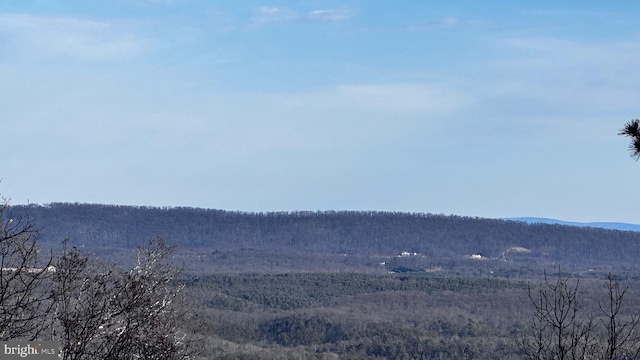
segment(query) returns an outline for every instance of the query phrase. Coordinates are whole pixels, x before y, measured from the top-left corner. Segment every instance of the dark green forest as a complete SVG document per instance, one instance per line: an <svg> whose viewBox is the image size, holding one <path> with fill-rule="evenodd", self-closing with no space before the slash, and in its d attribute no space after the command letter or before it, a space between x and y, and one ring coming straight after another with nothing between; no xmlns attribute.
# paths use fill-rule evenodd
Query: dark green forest
<svg viewBox="0 0 640 360"><path fill-rule="evenodd" d="M503 358L517 355L517 350L510 337L524 324L515 320L522 309L520 301L525 301L525 284L502 280L416 274L394 276L351 273L298 273L294 274L259 274L212 275L200 278L189 285L196 296L202 296L213 319L211 331L219 335L226 344L254 344L262 346L259 352L229 355L228 358L261 358L285 352L311 358L328 358L332 355L358 359L465 358L493 358L497 353ZM211 298L205 294L217 294Z"/></svg>
<svg viewBox="0 0 640 360"><path fill-rule="evenodd" d="M640 311L640 288L637 259L640 254L640 233L469 217L429 214L345 211L249 213L189 208L160 208L80 204L11 206L3 215L7 218L31 218L38 227L41 247L59 251L63 239L68 239L67 245L104 262L126 264L132 261L137 245L158 237L178 246L169 260L184 270L176 283L185 286L194 312L202 315L201 339L202 359L523 359L516 340L530 333L533 308L528 291L542 286L545 274L563 273L580 280L579 291L583 316L602 320L599 307L606 299L606 278L611 273L627 289L622 316L628 319Z"/></svg>

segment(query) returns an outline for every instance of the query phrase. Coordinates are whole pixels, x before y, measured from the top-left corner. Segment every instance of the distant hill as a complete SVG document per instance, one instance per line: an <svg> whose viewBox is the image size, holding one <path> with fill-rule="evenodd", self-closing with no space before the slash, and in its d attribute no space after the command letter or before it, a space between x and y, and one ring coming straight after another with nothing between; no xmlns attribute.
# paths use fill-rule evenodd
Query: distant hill
<svg viewBox="0 0 640 360"><path fill-rule="evenodd" d="M609 229L627 231L636 231L640 232L640 225L634 224L614 222L589 222L585 223L581 222L575 222L565 221L547 218L529 217L519 217L515 218L508 218L504 220L522 221L531 224L557 224L570 226L583 227L588 227Z"/></svg>
<svg viewBox="0 0 640 360"><path fill-rule="evenodd" d="M639 268L637 260L640 256L640 232L614 230L596 227L582 227L537 221L494 219L414 213L362 211L318 211L250 213L210 209L141 207L89 204L56 203L47 205L12 206L6 215L15 218L29 216L41 227L41 244L58 252L62 240L68 237L70 245L110 261L125 261L137 246L159 236L178 246L176 261L182 261L190 271L213 272L359 271L372 272L402 272L421 271L500 276L523 276L556 268L600 274L616 269L632 272Z"/></svg>

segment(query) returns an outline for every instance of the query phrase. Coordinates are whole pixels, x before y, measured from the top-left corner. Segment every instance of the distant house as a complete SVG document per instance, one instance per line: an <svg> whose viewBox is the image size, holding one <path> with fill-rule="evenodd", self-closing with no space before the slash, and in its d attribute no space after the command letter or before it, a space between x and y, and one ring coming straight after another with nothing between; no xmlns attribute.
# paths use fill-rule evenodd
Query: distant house
<svg viewBox="0 0 640 360"><path fill-rule="evenodd" d="M38 273L46 271L49 272L56 272L56 268L52 265L51 265L46 268L28 268L26 269L28 273ZM2 271L11 272L19 271L18 270L18 268L12 267L5 267L7 268L2 268Z"/></svg>
<svg viewBox="0 0 640 360"><path fill-rule="evenodd" d="M406 251L402 251L398 256L398 257L402 257L417 256L418 254L417 252L413 252L413 253Z"/></svg>

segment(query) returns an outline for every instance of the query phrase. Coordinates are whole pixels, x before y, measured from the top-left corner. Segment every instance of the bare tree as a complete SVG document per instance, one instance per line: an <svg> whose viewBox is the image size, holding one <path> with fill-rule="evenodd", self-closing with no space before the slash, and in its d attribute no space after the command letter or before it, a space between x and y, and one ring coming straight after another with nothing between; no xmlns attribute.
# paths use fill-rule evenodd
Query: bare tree
<svg viewBox="0 0 640 360"><path fill-rule="evenodd" d="M606 342L606 347L603 358L608 360L623 359L640 359L640 336L637 332L638 325L640 324L640 317L637 313L625 316L622 312L623 299L628 289L628 286L621 287L617 280L610 273L607 277L608 281L606 285L608 298L605 304L599 303L599 307L603 318L600 319L602 324L605 328L607 337Z"/></svg>
<svg viewBox="0 0 640 360"><path fill-rule="evenodd" d="M189 359L195 352L190 324L191 309L187 307L182 285L175 283L180 271L166 262L173 249L160 240L139 248L138 256L134 267L128 271L112 266L106 266L91 262L80 254L76 248L66 249L56 263L57 270L54 285L54 293L56 304L54 316L54 340L61 340L64 359L72 360L87 359Z"/></svg>
<svg viewBox="0 0 640 360"><path fill-rule="evenodd" d="M198 352L194 344L194 330L199 323L184 291L185 287L178 282L181 270L167 261L175 248L158 239L139 248L134 266L128 270L89 259L74 248L69 249L64 241L62 254L54 259L52 255L41 257L38 245L40 231L29 216L12 217L7 199L0 197L0 341L15 340L50 340L61 341L64 359L168 359L190 359Z"/></svg>
<svg viewBox="0 0 640 360"><path fill-rule="evenodd" d="M62 255L55 262L57 270L55 274L52 291L55 305L52 315L54 322L52 329L52 340L60 341L63 347L64 359L80 359L99 354L103 347L104 339L99 336L102 331L109 323L111 293L116 290L115 278L110 269L103 272L89 265L89 259L81 255L76 248L68 250L65 242Z"/></svg>
<svg viewBox="0 0 640 360"><path fill-rule="evenodd" d="M32 340L38 337L48 325L44 315L48 312L50 304L49 294L43 286L52 275L51 256L41 257L37 242L40 233L30 217L12 218L7 198L0 197L0 340Z"/></svg>
<svg viewBox="0 0 640 360"><path fill-rule="evenodd" d="M516 340L526 359L588 359L629 360L640 359L640 336L638 332L640 321L640 314L624 314L623 309L623 301L628 289L627 285L622 287L612 274L607 277L605 301L598 301L599 315L585 315L578 296L579 279L572 280L571 275L563 276L559 270L555 280L550 280L546 274L540 289L534 290L529 286L528 294L534 309L531 333Z"/></svg>
<svg viewBox="0 0 640 360"><path fill-rule="evenodd" d="M591 317L583 318L581 314L582 307L578 298L579 278L572 281L570 275L563 276L559 270L557 276L554 281L549 279L545 272L543 287L536 291L529 287L528 292L529 297L534 307L534 314L531 326L532 333L519 339L517 343L526 358L531 360L554 359L566 360L571 359L583 359L594 352L597 347L594 331L594 322Z"/></svg>

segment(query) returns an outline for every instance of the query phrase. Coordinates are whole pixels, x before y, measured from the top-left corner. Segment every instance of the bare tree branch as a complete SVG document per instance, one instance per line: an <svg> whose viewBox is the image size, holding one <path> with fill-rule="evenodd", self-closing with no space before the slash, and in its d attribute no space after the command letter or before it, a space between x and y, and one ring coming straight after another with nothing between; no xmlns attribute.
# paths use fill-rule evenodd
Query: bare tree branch
<svg viewBox="0 0 640 360"><path fill-rule="evenodd" d="M51 256L42 257L37 242L39 238L39 229L35 227L33 220L29 217L15 218L11 216L9 204L7 199L0 197L0 340L24 339L31 340L39 336L48 325L45 320L50 304L49 294L42 285L52 277Z"/></svg>

